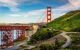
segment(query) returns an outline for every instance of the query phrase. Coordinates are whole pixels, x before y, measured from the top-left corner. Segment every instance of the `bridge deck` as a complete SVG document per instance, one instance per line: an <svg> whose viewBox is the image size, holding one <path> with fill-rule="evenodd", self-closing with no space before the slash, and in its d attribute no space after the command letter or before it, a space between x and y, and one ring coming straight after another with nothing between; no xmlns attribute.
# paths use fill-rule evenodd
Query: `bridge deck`
<svg viewBox="0 0 80 50"><path fill-rule="evenodd" d="M14 29L18 30L16 29L20 30L31 29L31 26L10 26L6 25L8 26L0 26L0 30L16 30Z"/></svg>

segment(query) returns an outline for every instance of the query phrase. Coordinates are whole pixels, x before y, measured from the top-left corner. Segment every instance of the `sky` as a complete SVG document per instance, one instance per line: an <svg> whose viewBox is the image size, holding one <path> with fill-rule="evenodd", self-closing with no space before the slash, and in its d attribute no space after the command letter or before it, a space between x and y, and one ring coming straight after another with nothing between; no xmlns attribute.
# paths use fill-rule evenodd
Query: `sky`
<svg viewBox="0 0 80 50"><path fill-rule="evenodd" d="M61 16L62 15L63 15L68 12L74 10L80 10L80 0L0 0L0 23L33 23L40 22L44 22L46 18L46 8L47 6L51 6L52 8L52 19L55 19Z"/></svg>

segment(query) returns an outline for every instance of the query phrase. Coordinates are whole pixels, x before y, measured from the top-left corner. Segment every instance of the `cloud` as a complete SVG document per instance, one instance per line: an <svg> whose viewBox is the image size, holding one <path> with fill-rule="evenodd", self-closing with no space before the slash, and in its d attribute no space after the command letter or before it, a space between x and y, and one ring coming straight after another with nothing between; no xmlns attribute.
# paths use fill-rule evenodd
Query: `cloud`
<svg viewBox="0 0 80 50"><path fill-rule="evenodd" d="M15 0L0 0L0 6L4 6L7 7L12 11L17 11L20 10L16 7L19 5Z"/></svg>
<svg viewBox="0 0 80 50"><path fill-rule="evenodd" d="M80 7L80 0L70 0L68 1L70 2L65 5L55 8L56 9L62 9L62 12L66 12L74 10L78 10Z"/></svg>
<svg viewBox="0 0 80 50"><path fill-rule="evenodd" d="M80 0L69 0L70 4L75 7L73 8L76 9L80 10Z"/></svg>
<svg viewBox="0 0 80 50"><path fill-rule="evenodd" d="M69 1L72 5L76 7L80 7L80 0L69 0Z"/></svg>
<svg viewBox="0 0 80 50"><path fill-rule="evenodd" d="M0 18L0 23L32 23L41 22L45 22L46 20L46 9L42 9L38 10L34 10L29 12L21 13L8 14L7 14L2 18ZM53 19L57 18L65 13L60 12L63 10L59 10L53 9L52 13L52 17ZM5 17L6 16L8 17Z"/></svg>
<svg viewBox="0 0 80 50"><path fill-rule="evenodd" d="M19 3L24 3L31 4L40 2L40 0L15 0Z"/></svg>
<svg viewBox="0 0 80 50"><path fill-rule="evenodd" d="M18 8L18 6L25 2L28 4L37 3L39 1L37 0L32 1L34 0L0 0L0 6L4 6L9 8L12 12L17 12L21 9Z"/></svg>
<svg viewBox="0 0 80 50"><path fill-rule="evenodd" d="M56 8L57 9L62 9L62 11L66 11L73 10L76 8L70 4L67 4Z"/></svg>

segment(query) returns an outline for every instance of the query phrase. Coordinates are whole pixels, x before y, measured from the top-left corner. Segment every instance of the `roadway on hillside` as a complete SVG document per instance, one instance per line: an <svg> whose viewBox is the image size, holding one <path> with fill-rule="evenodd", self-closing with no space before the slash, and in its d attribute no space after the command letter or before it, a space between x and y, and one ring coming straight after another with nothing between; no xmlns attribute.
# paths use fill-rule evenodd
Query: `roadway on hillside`
<svg viewBox="0 0 80 50"><path fill-rule="evenodd" d="M62 32L64 33L59 34L61 35L67 39L66 43L61 46L62 48L66 48L67 47L70 45L72 40L67 34L68 33L68 34L73 33L80 33L80 32Z"/></svg>
<svg viewBox="0 0 80 50"><path fill-rule="evenodd" d="M61 46L63 48L65 48L71 44L71 40L73 40L67 35L66 34L68 33L65 32L61 32L63 33L59 34L66 38L66 43Z"/></svg>

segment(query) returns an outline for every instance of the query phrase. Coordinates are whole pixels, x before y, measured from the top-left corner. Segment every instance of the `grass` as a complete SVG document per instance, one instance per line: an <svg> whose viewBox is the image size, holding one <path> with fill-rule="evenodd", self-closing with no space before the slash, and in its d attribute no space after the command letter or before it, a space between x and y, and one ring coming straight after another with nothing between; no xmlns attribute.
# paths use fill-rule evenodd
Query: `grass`
<svg viewBox="0 0 80 50"><path fill-rule="evenodd" d="M58 18L51 22L47 24L48 29L50 27L51 27L57 30L58 30L71 31L76 28L80 28L79 24L80 25L80 10L76 11L73 11L68 13L64 15L59 18ZM78 12L79 14L77 14ZM73 14L73 18L72 16ZM78 15L75 15L76 14ZM70 17L71 17L71 18L70 19ZM69 18L69 19L68 20L68 18Z"/></svg>

